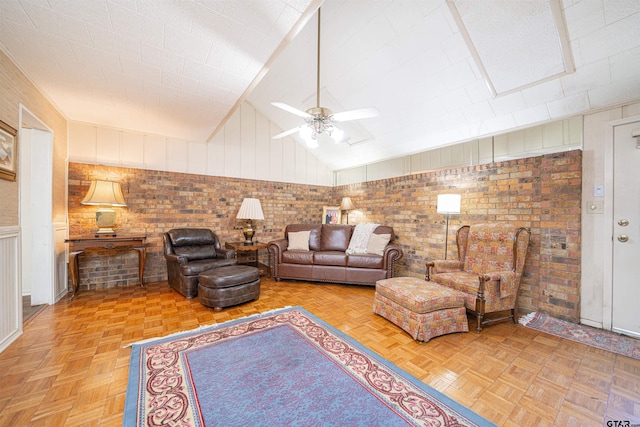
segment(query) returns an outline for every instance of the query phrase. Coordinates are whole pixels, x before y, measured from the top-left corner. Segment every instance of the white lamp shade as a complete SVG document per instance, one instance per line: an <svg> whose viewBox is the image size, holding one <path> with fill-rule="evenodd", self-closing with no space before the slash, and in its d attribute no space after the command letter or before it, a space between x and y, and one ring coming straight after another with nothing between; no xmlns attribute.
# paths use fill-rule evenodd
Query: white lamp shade
<svg viewBox="0 0 640 427"><path fill-rule="evenodd" d="M85 197L81 202L81 204L90 205L103 205L120 206L124 207L127 206L123 196L120 184L116 182L100 180L93 180Z"/></svg>
<svg viewBox="0 0 640 427"><path fill-rule="evenodd" d="M441 194L437 196L437 213L442 214L459 214L461 205L461 196L457 194Z"/></svg>
<svg viewBox="0 0 640 427"><path fill-rule="evenodd" d="M236 218L241 219L264 220L264 216L259 199L253 198L244 198Z"/></svg>

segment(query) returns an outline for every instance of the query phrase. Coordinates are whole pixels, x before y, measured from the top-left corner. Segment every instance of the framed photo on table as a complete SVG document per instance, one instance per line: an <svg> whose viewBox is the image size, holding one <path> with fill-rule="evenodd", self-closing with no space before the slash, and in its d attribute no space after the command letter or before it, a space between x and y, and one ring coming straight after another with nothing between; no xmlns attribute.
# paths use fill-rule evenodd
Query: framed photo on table
<svg viewBox="0 0 640 427"><path fill-rule="evenodd" d="M324 206L323 209L322 224L341 224L341 212L338 206Z"/></svg>
<svg viewBox="0 0 640 427"><path fill-rule="evenodd" d="M16 180L16 148L17 131L4 122L0 120L0 178L7 180L14 181Z"/></svg>

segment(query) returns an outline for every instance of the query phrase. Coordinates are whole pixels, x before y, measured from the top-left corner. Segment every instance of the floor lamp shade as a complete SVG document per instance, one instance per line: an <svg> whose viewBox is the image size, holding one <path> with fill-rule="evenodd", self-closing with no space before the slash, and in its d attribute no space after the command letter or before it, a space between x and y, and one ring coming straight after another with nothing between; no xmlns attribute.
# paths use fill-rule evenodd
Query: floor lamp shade
<svg viewBox="0 0 640 427"><path fill-rule="evenodd" d="M437 213L442 214L459 214L461 205L461 195L457 194L441 194L437 196Z"/></svg>
<svg viewBox="0 0 640 427"><path fill-rule="evenodd" d="M244 198L240 208L236 217L238 219L247 219L246 227L242 230L245 238L245 245L253 245L252 239L255 233L255 230L252 223L252 220L264 220L264 216L259 199L253 198Z"/></svg>
<svg viewBox="0 0 640 427"><path fill-rule="evenodd" d="M119 183L110 181L99 180L95 180L91 182L88 192L80 204L89 205L97 205L101 207L96 211L96 224L99 228L95 236L101 236L108 235L115 236L116 234L113 228L116 224L116 214L112 207L114 206L125 207L127 206Z"/></svg>
<svg viewBox="0 0 640 427"><path fill-rule="evenodd" d="M437 213L442 214L446 214L446 226L445 249L445 259L447 259L448 240L449 218L449 214L459 214L461 205L461 196L458 194L441 194L437 196Z"/></svg>

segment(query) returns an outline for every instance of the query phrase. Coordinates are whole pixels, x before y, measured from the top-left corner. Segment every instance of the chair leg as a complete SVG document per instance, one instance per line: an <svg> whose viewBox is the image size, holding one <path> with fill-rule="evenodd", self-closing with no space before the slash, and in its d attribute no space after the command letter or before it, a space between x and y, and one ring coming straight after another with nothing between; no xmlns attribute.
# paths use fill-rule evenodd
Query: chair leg
<svg viewBox="0 0 640 427"><path fill-rule="evenodd" d="M482 329L482 324L484 316L482 313L478 312L477 315L477 333L480 333Z"/></svg>
<svg viewBox="0 0 640 427"><path fill-rule="evenodd" d="M511 309L511 316L514 324L517 324L518 322L518 313L517 308L513 308L515 309Z"/></svg>

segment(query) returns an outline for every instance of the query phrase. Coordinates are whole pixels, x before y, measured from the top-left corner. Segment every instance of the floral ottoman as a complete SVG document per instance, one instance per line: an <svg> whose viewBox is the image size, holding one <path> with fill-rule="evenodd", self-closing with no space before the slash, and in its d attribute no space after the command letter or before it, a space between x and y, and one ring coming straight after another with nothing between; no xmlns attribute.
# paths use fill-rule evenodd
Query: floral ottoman
<svg viewBox="0 0 640 427"><path fill-rule="evenodd" d="M409 277L399 277L377 281L373 305L373 312L387 319L409 333L415 340L428 342L431 338L450 333L461 332L468 332L468 325L463 294L455 290L421 279Z"/></svg>

